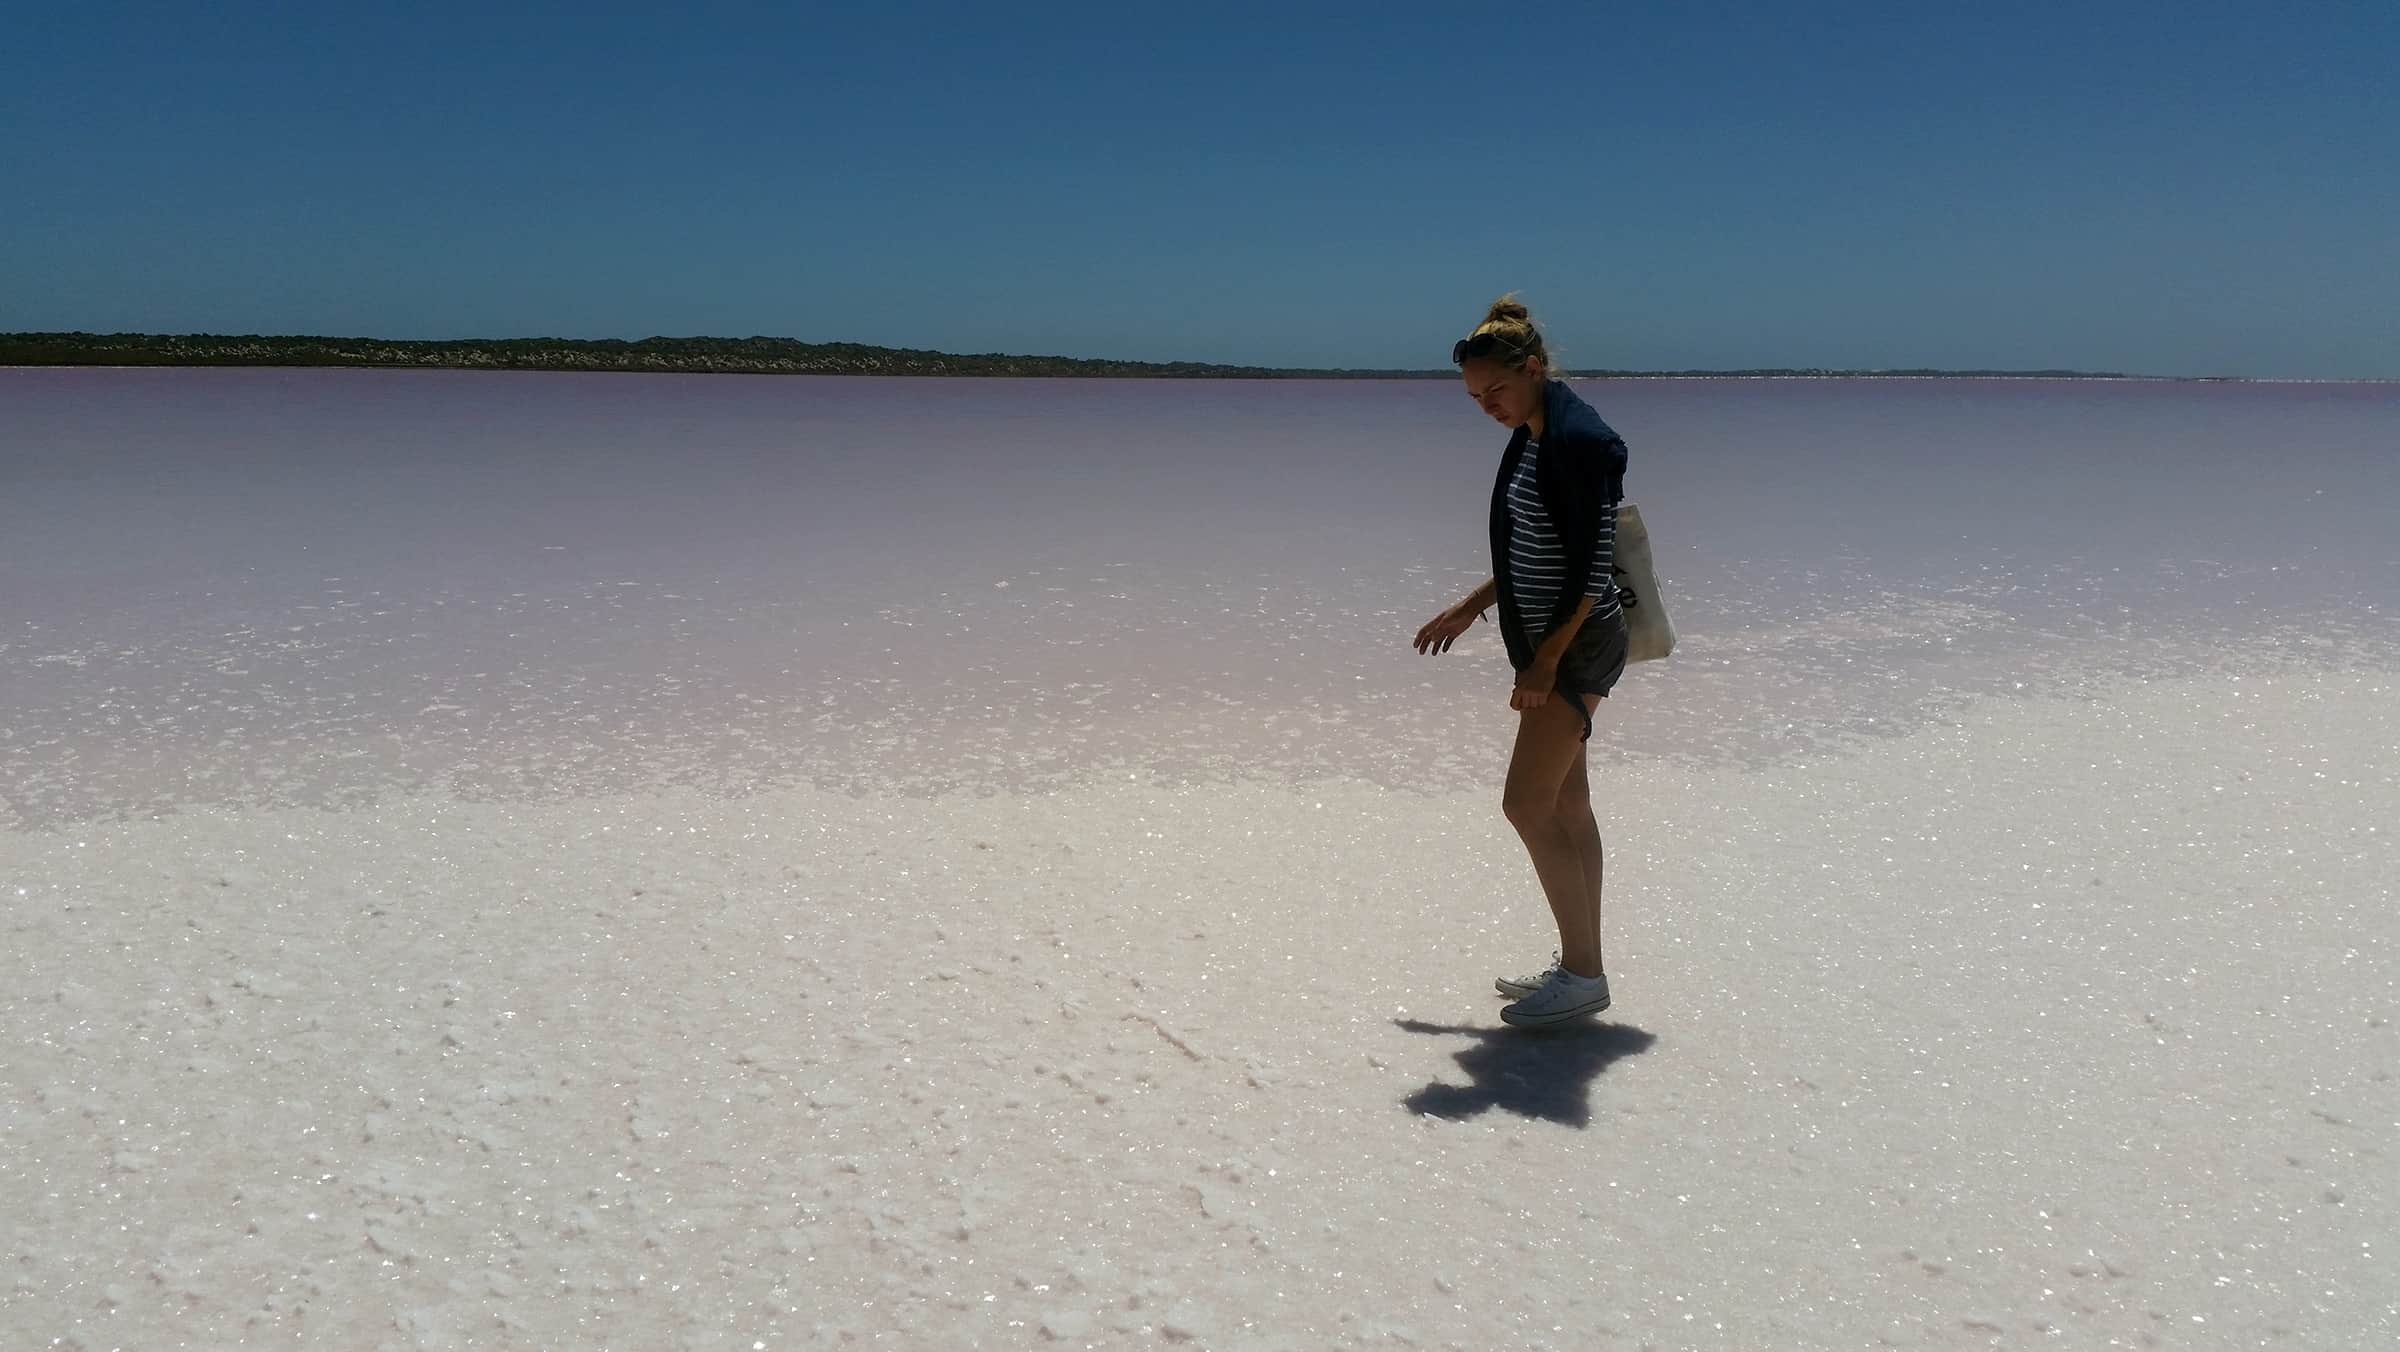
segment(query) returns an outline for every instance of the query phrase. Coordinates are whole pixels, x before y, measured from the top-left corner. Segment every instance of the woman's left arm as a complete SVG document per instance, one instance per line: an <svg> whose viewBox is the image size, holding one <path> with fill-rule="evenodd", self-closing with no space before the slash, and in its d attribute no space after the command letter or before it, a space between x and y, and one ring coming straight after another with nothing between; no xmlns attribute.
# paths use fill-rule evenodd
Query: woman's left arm
<svg viewBox="0 0 2400 1352"><path fill-rule="evenodd" d="M1536 650L1531 664L1534 669L1554 675L1559 664L1583 623L1595 607L1597 598L1587 595L1580 599L1575 609L1559 626L1546 636Z"/></svg>
<svg viewBox="0 0 2400 1352"><path fill-rule="evenodd" d="M1527 709L1539 707L1547 702L1557 677L1557 669L1576 633L1595 605L1594 597L1583 597L1573 612L1539 645L1525 670L1519 674L1510 701L1512 708Z"/></svg>

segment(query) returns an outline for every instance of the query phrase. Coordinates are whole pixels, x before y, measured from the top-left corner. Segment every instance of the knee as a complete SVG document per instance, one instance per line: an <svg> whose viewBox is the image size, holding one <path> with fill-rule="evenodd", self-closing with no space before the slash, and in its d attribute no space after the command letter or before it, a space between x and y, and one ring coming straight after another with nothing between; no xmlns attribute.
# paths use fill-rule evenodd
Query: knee
<svg viewBox="0 0 2400 1352"><path fill-rule="evenodd" d="M1579 836L1597 834L1597 825L1588 795L1562 793L1556 801L1553 816L1569 833Z"/></svg>
<svg viewBox="0 0 2400 1352"><path fill-rule="evenodd" d="M1547 827L1560 817L1560 799L1555 792L1541 794L1512 788L1504 792L1502 806L1503 813L1514 827L1521 831Z"/></svg>
<svg viewBox="0 0 2400 1352"><path fill-rule="evenodd" d="M1562 796L1557 811L1557 818L1568 835L1581 844L1588 843L1596 845L1600 838L1600 830L1588 797L1581 796L1570 799Z"/></svg>

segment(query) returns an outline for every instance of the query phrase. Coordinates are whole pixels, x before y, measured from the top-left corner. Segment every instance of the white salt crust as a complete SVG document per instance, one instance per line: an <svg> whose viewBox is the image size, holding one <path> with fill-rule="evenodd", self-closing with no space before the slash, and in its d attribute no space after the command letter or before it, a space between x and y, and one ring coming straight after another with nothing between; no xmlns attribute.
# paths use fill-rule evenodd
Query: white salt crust
<svg viewBox="0 0 2400 1352"><path fill-rule="evenodd" d="M1409 792L1352 781L1167 785L1132 771L1043 793L850 794L806 786L717 798L692 789L534 804L398 796L347 811L225 807L1 833L0 1322L8 1347L645 1348L950 1347L2367 1347L2392 1343L2395 1198L2400 677L2387 668L2284 666L1968 703L1906 732L1756 765L1594 761L1609 856L1606 944L1616 1007L1596 1024L1531 1036L1501 1026L1490 977L1538 964L1553 942L1530 869L1490 789Z"/></svg>

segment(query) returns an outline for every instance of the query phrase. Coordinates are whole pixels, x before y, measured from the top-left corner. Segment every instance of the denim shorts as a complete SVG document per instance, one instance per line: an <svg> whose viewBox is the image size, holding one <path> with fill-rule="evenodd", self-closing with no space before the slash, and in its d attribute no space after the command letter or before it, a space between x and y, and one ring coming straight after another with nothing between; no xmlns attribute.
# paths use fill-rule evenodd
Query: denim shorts
<svg viewBox="0 0 2400 1352"><path fill-rule="evenodd" d="M1622 610L1605 620L1587 620L1577 631L1559 664L1553 691L1570 702L1583 723L1582 740L1588 741L1592 730L1591 715L1581 697L1593 693L1605 698L1623 673L1627 662L1629 627Z"/></svg>

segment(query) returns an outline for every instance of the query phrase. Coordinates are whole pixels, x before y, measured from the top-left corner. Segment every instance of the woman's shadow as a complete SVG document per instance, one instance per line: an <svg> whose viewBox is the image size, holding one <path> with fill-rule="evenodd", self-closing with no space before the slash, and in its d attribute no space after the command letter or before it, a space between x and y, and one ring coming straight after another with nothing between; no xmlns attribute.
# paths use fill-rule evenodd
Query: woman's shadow
<svg viewBox="0 0 2400 1352"><path fill-rule="evenodd" d="M1463 1035L1478 1040L1455 1057L1472 1082L1462 1086L1436 1080L1402 1100L1412 1112L1462 1121L1495 1108L1578 1127L1590 1124L1590 1085L1613 1061L1648 1050L1657 1036L1626 1025L1588 1021L1533 1033L1506 1027L1439 1025L1413 1019L1397 1019L1396 1025L1413 1033Z"/></svg>

